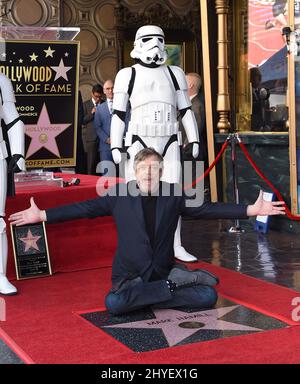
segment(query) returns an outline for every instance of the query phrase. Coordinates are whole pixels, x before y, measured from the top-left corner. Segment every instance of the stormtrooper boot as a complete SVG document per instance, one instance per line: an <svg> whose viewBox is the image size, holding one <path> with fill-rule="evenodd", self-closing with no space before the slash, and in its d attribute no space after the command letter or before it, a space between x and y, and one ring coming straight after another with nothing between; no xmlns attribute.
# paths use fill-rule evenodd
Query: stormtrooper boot
<svg viewBox="0 0 300 384"><path fill-rule="evenodd" d="M7 278L4 274L0 273L0 294L5 295L13 295L17 294L17 289L9 282Z"/></svg>
<svg viewBox="0 0 300 384"><path fill-rule="evenodd" d="M174 238L174 252L175 258L181 261L186 262L195 262L199 260L194 256L187 252L183 246L182 248L181 241L181 216L178 221L178 223Z"/></svg>
<svg viewBox="0 0 300 384"><path fill-rule="evenodd" d="M17 289L9 282L6 276L7 254L8 250L7 245L7 239L4 219L0 217L0 294L5 295L14 295L17 293Z"/></svg>

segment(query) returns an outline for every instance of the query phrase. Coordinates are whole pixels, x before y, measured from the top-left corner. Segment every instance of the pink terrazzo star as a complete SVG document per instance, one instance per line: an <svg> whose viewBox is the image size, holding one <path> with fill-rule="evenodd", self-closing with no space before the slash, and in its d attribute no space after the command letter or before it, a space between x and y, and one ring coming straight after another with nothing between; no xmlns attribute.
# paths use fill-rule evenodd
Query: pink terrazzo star
<svg viewBox="0 0 300 384"><path fill-rule="evenodd" d="M230 330L250 331L255 332L261 331L261 329L221 320L219 318L239 307L239 305L232 306L196 312L188 313L181 311L169 309L157 309L153 311L156 318L128 323L104 326L103 328L128 328L161 329L170 347L177 344L200 330L217 330L221 331Z"/></svg>
<svg viewBox="0 0 300 384"><path fill-rule="evenodd" d="M30 229L29 229L27 233L27 237L20 238L21 241L25 243L25 252L26 252L31 248L32 248L39 251L39 246L38 248L37 241L42 237L40 236L33 236L33 235Z"/></svg>
<svg viewBox="0 0 300 384"><path fill-rule="evenodd" d="M70 123L60 124L51 123L49 117L47 109L44 102L37 124L25 124L25 132L27 136L31 137L31 141L28 149L26 154L26 158L28 158L38 151L40 148L45 148L52 153L58 157L60 157L59 150L55 138L71 125Z"/></svg>

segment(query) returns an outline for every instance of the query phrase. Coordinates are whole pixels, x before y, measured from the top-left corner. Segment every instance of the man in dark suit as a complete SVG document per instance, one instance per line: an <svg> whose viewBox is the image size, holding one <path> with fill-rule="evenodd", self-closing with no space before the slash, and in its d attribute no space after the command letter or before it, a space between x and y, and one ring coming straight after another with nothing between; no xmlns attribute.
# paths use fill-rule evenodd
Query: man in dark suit
<svg viewBox="0 0 300 384"><path fill-rule="evenodd" d="M200 144L199 153L197 160L206 161L207 159L207 147L206 128L205 105L203 92L201 91L202 85L202 80L199 74L195 73L186 73L186 78L188 86L188 92L192 105L192 110L194 113L196 119L199 135L199 140ZM194 161L192 154L192 149L188 142L184 129L181 129L182 134L183 150L183 160L187 160Z"/></svg>
<svg viewBox="0 0 300 384"><path fill-rule="evenodd" d="M84 112L82 132L82 138L84 146L85 151L87 155L87 173L92 175L96 174L96 167L98 163L99 159L98 150L99 140L96 131L94 127L94 118L97 106L101 103L103 95L103 87L99 84L95 84L92 89L92 98L84 102L83 106Z"/></svg>
<svg viewBox="0 0 300 384"><path fill-rule="evenodd" d="M193 308L208 308L213 306L218 298L214 287L218 282L218 278L209 272L199 269L190 271L181 265L174 265L174 257L173 240L178 221L179 215L188 215L201 218L244 218L257 215L273 215L285 212L281 202L267 202L262 199L262 192L254 205L242 205L204 202L195 207L190 205L187 197L180 193L179 186L160 182L163 170L163 157L152 148L145 148L136 154L134 161L136 180L128 183L119 185L105 196L90 200L43 211L39 209L31 197L31 208L11 215L9 219L13 224L22 225L42 221L46 221L50 223L81 218L93 218L100 216L113 215L115 220L118 234L118 245L112 267L112 288L106 297L106 308L113 314L124 313L152 305L158 308L172 308L186 306Z"/></svg>
<svg viewBox="0 0 300 384"><path fill-rule="evenodd" d="M96 132L99 139L99 146L100 158L101 162L104 161L113 161L110 145L110 128L112 115L113 93L113 89L114 85L112 80L108 80L104 83L103 90L106 97L106 101L98 106L95 113L94 123L94 127Z"/></svg>
<svg viewBox="0 0 300 384"><path fill-rule="evenodd" d="M82 127L84 115L83 103L82 98L81 92L79 90L78 95L78 112L77 129L77 133L76 154L76 160L75 173L80 174L85 174L87 170L85 153L84 146L82 139Z"/></svg>

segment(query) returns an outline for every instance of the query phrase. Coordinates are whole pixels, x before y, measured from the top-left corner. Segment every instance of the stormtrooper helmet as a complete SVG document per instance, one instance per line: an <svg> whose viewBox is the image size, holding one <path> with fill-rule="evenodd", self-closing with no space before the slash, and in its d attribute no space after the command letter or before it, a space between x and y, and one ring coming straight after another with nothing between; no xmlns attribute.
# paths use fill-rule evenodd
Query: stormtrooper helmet
<svg viewBox="0 0 300 384"><path fill-rule="evenodd" d="M138 29L135 37L134 48L130 54L131 57L135 59L140 59L143 63L148 64L153 64L161 65L165 63L167 59L167 53L165 48L164 33L160 27L151 25L147 25Z"/></svg>

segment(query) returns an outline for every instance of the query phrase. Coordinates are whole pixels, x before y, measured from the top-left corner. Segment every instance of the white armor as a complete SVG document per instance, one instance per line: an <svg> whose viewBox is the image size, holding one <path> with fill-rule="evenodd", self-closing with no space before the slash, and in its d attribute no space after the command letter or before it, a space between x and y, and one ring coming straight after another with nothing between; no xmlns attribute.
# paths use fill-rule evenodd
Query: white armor
<svg viewBox="0 0 300 384"><path fill-rule="evenodd" d="M111 148L114 161L118 164L121 160L121 149L123 145L123 138L125 127L125 112L129 99L131 107L131 116L125 139L125 145L130 156L125 165L125 172L126 182L135 179L133 164L136 153L145 147L151 147L164 156L164 170L162 180L171 183L179 183L181 168L180 161L180 151L181 139L177 117L177 110L182 111L182 121L189 142L193 143L193 155L195 159L198 155L199 149L199 137L197 125L191 106L185 74L179 67L164 65L167 57L164 44L164 34L160 27L152 26L143 26L137 32L133 50L130 55L135 59L139 59L139 63L119 71L115 79L113 108L115 112L112 118L111 129ZM181 245L180 236L180 219L179 221L174 241L175 257L183 261L197 261L195 257L187 253Z"/></svg>
<svg viewBox="0 0 300 384"><path fill-rule="evenodd" d="M13 88L10 80L4 75L0 73L0 121L4 120L7 128L8 143L4 142L4 133L0 126L0 293L7 295L15 294L17 291L15 287L7 280L6 275L7 257L8 251L6 229L6 224L4 220L5 212L5 207L7 188L7 161L8 153L6 144L9 144L9 146L12 158L8 167L16 171L25 170L24 149L25 136L23 123L19 120L19 116L15 106L15 98Z"/></svg>

